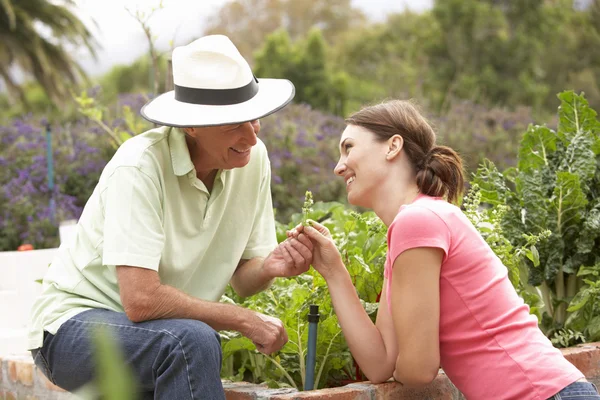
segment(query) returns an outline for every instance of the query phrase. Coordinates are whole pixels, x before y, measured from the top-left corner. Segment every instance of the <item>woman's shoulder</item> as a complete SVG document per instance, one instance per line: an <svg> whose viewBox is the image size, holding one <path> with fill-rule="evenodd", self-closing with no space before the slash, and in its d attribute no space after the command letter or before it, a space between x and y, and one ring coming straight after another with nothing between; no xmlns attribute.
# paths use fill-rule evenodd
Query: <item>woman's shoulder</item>
<svg viewBox="0 0 600 400"><path fill-rule="evenodd" d="M419 195L412 203L401 206L396 218L397 219L406 219L419 218L423 219L438 218L444 220L450 214L454 214L461 211L459 208L452 204L441 198L424 195Z"/></svg>

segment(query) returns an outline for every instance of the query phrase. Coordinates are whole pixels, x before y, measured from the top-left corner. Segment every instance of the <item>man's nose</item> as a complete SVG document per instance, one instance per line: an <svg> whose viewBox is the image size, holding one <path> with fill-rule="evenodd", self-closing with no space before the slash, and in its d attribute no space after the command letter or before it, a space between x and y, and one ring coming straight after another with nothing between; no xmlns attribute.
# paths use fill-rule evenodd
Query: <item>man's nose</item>
<svg viewBox="0 0 600 400"><path fill-rule="evenodd" d="M260 130L260 124L257 119L256 121L250 121L243 124L241 128L243 131L243 135L250 145L254 146L257 142L257 135Z"/></svg>

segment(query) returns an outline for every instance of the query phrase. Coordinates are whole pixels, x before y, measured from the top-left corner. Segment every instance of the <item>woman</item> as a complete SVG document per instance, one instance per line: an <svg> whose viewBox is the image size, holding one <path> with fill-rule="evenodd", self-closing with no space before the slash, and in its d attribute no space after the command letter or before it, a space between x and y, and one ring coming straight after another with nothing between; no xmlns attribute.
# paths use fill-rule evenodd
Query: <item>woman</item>
<svg viewBox="0 0 600 400"><path fill-rule="evenodd" d="M454 205L461 195L464 179L461 159L451 148L435 145L435 132L410 102L396 100L365 108L348 118L340 143L341 156L334 172L346 181L349 202L353 205L373 209L388 228L388 251L382 295L376 323L372 323L360 303L348 273L327 229L318 223L295 229L287 234L293 237L304 231L314 243L313 266L326 279L336 313L352 354L370 381L383 382L392 377L406 386L415 387L426 385L437 376L440 365L451 380L468 399L572 399L600 399L594 386L586 381L582 373L564 358L538 328L537 321L507 279L507 270L459 208Z"/></svg>

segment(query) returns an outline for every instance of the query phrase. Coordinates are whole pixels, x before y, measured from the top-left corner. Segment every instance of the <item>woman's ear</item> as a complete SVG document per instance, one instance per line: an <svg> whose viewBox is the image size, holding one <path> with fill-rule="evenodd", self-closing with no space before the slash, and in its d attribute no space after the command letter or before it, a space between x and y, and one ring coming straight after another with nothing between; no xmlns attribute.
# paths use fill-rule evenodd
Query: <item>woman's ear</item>
<svg viewBox="0 0 600 400"><path fill-rule="evenodd" d="M395 158L401 151L403 147L403 138L399 135L395 135L388 139L388 150L386 156L386 160L391 160Z"/></svg>

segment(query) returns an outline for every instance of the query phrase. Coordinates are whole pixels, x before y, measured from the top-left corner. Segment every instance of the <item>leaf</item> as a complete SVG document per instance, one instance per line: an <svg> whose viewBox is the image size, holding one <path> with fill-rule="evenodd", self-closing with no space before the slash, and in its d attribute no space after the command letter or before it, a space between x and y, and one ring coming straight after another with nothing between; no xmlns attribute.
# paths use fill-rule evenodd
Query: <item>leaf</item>
<svg viewBox="0 0 600 400"><path fill-rule="evenodd" d="M571 302L567 310L568 312L572 312L577 311L586 305L587 303L590 299L590 295L589 291L583 290L581 290Z"/></svg>
<svg viewBox="0 0 600 400"><path fill-rule="evenodd" d="M594 251L596 247L596 241L600 236L600 198L596 199L594 207L582 216L583 225L576 243L576 248L577 252L586 254Z"/></svg>
<svg viewBox="0 0 600 400"><path fill-rule="evenodd" d="M528 258L532 261L534 266L537 267L540 265L539 254L539 253L536 247L532 245L530 248L530 253L528 254Z"/></svg>
<svg viewBox="0 0 600 400"><path fill-rule="evenodd" d="M527 173L521 173L517 179L517 190L520 194L522 206L521 210L521 221L523 225L521 229L525 232L538 233L548 228L549 220L548 210L549 206L549 202L547 190L543 182L543 176L541 171L537 170L532 170Z"/></svg>
<svg viewBox="0 0 600 400"><path fill-rule="evenodd" d="M544 249L544 254L546 255L546 259L541 263L544 267L544 271L543 279L550 281L554 279L556 275L563 265L564 243L560 235L556 234L552 234L548 240L544 244L540 245L540 249Z"/></svg>
<svg viewBox="0 0 600 400"><path fill-rule="evenodd" d="M481 201L493 205L502 204L506 203L506 198L509 194L509 190L506 185L503 176L492 161L485 159L476 172L473 178L473 183L478 185L481 196Z"/></svg>
<svg viewBox="0 0 600 400"><path fill-rule="evenodd" d="M224 359L228 357L232 354L238 351L243 350L253 351L256 348L252 342L248 338L244 337L238 337L228 341L222 346L223 352L223 357Z"/></svg>
<svg viewBox="0 0 600 400"><path fill-rule="evenodd" d="M597 114L589 105L583 94L577 95L572 91L566 91L559 94L558 97L561 101L559 108L559 125L558 132L559 136L563 142L568 143L572 142L574 137L582 133L593 138L592 149L595 154L600 154L600 139L598 136L600 132L600 123L597 119Z"/></svg>
<svg viewBox="0 0 600 400"><path fill-rule="evenodd" d="M594 316L586 327L587 334L588 338L588 341L593 342L600 340L600 316Z"/></svg>
<svg viewBox="0 0 600 400"><path fill-rule="evenodd" d="M531 125L521 140L518 156L518 168L520 172L529 172L533 170L539 170L545 167L549 166L549 155L556 150L556 146L557 136L555 132L548 128L543 126L535 126Z"/></svg>
<svg viewBox="0 0 600 400"><path fill-rule="evenodd" d="M105 328L98 328L94 331L93 338L94 347L95 349L94 356L97 366L97 381L98 387L103 398L114 400L129 400L135 398L135 382L133 374L128 365L125 361L116 343L112 337L109 330Z"/></svg>
<svg viewBox="0 0 600 400"><path fill-rule="evenodd" d="M577 224L581 218L584 208L588 202L583 193L580 185L580 181L578 176L572 173L566 172L558 172L556 183L551 201L551 206L554 212L556 234L563 234L566 228L570 225Z"/></svg>

